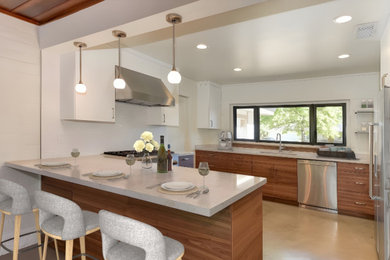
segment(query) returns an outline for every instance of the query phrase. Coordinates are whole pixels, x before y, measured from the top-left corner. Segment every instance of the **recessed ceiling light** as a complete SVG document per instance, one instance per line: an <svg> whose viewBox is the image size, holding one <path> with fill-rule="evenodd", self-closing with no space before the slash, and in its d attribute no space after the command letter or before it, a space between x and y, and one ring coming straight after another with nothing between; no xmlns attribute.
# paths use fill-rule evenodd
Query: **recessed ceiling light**
<svg viewBox="0 0 390 260"><path fill-rule="evenodd" d="M237 72L243 71L241 70L243 69L238 67L233 69L233 70Z"/></svg>
<svg viewBox="0 0 390 260"><path fill-rule="evenodd" d="M199 49L203 49L201 50L206 49L207 49L207 45L203 44L198 44L197 47Z"/></svg>
<svg viewBox="0 0 390 260"><path fill-rule="evenodd" d="M350 16L340 16L336 18L333 21L336 23L341 24L346 23L352 20L352 17Z"/></svg>
<svg viewBox="0 0 390 260"><path fill-rule="evenodd" d="M340 59L345 59L350 57L350 55L348 54L342 54L337 57Z"/></svg>

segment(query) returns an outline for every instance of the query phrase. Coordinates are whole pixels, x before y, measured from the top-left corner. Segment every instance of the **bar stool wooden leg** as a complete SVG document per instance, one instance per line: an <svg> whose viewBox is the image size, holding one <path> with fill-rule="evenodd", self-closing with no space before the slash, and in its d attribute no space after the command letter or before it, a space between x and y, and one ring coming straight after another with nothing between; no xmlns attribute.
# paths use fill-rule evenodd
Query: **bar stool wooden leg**
<svg viewBox="0 0 390 260"><path fill-rule="evenodd" d="M13 260L18 260L18 253L19 247L20 233L21 219L21 215L16 215L15 218L14 235L14 239L13 256Z"/></svg>
<svg viewBox="0 0 390 260"><path fill-rule="evenodd" d="M66 240L65 258L65 260L72 260L73 250L73 242L75 241L71 240Z"/></svg>
<svg viewBox="0 0 390 260"><path fill-rule="evenodd" d="M2 241L3 229L4 227L5 215L4 213L0 213L1 215L0 230L0 242Z"/></svg>
<svg viewBox="0 0 390 260"><path fill-rule="evenodd" d="M35 210L33 211L35 219L35 223L37 234L37 238L38 246L42 245L41 244L41 235L39 221L39 211L37 210ZM39 257L39 259L42 259L42 247L38 247Z"/></svg>
<svg viewBox="0 0 390 260"><path fill-rule="evenodd" d="M56 255L57 260L60 260L59 255L58 246L57 239L54 239L54 243L55 247Z"/></svg>
<svg viewBox="0 0 390 260"><path fill-rule="evenodd" d="M43 252L42 260L46 260L47 251L48 243L48 235L45 235L44 241L44 245Z"/></svg>
<svg viewBox="0 0 390 260"><path fill-rule="evenodd" d="M85 254L86 252L85 240L85 236L79 238L80 242L80 248L81 254ZM82 256L81 258L82 260L86 260L86 256Z"/></svg>

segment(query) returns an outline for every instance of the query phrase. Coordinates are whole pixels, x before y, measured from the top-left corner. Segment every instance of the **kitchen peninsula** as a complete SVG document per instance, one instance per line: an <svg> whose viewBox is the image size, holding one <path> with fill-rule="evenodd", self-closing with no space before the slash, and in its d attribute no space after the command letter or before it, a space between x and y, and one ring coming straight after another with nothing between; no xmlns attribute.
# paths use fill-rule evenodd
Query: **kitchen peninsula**
<svg viewBox="0 0 390 260"><path fill-rule="evenodd" d="M111 180L99 180L91 179L88 174L100 170L112 170L121 171L127 175L130 171L123 158L116 158L100 156L85 156L77 159L77 165L69 168L47 168L43 169L35 166L40 163L59 161L74 164L72 158L58 158L54 159L8 162L6 166L42 176L41 180L42 190L50 192L73 200L83 209L97 212L104 209L128 216L152 225L159 229L165 235L173 238L184 244L185 250L184 259L262 259L262 187L266 182L266 178L212 171L206 178L206 183L210 190L209 194L203 194L196 199L188 198L184 195L175 195L162 193L157 186L151 189L147 186L170 181L189 181L200 187L203 179L194 168L174 167L173 173L163 174L157 174L155 170L142 169L140 161L132 167L132 173L126 178ZM102 259L100 233L87 237L87 253Z"/></svg>

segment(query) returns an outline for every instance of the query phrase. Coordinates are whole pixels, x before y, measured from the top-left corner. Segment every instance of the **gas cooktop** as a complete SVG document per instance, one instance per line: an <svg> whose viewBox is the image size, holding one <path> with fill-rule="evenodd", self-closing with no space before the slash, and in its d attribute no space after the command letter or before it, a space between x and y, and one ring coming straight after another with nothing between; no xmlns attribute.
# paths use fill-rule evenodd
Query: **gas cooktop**
<svg viewBox="0 0 390 260"><path fill-rule="evenodd" d="M109 155L125 157L129 154L134 154L135 157L142 157L144 153L143 152L139 153L134 150L125 150L121 151L112 151L104 152L105 155ZM155 150L148 154L152 155L157 155L157 151Z"/></svg>

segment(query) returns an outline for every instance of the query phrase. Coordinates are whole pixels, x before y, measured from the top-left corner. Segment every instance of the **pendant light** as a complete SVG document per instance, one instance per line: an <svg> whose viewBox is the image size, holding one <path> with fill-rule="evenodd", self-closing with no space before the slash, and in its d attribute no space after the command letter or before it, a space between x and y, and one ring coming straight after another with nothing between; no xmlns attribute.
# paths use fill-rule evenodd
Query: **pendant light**
<svg viewBox="0 0 390 260"><path fill-rule="evenodd" d="M121 74L121 50L120 39L126 37L126 33L122 31L116 30L115 29L112 33L114 36L118 38L118 63L119 71L115 78L113 82L113 86L117 89L124 89L126 86L126 84L124 80L122 79Z"/></svg>
<svg viewBox="0 0 390 260"><path fill-rule="evenodd" d="M85 94L87 90L86 86L82 81L82 48L88 47L87 46L85 43L81 42L74 42L74 46L78 47L79 49L79 56L80 54L79 61L80 64L79 69L80 73L79 77L80 77L79 83L75 85L75 89L76 93L81 94Z"/></svg>
<svg viewBox="0 0 390 260"><path fill-rule="evenodd" d="M179 84L181 81L181 77L180 73L176 70L175 63L175 47L176 49L175 42L175 25L181 23L182 19L182 17L178 14L171 13L166 16L166 20L173 25L173 64L172 69L169 73L167 77L169 83L174 84Z"/></svg>

